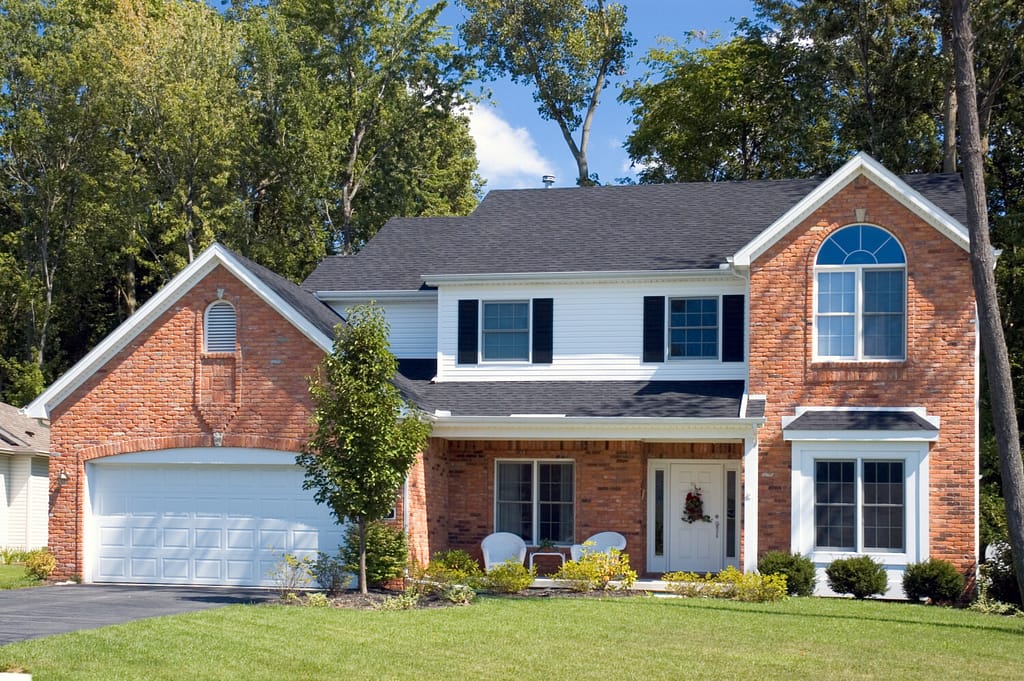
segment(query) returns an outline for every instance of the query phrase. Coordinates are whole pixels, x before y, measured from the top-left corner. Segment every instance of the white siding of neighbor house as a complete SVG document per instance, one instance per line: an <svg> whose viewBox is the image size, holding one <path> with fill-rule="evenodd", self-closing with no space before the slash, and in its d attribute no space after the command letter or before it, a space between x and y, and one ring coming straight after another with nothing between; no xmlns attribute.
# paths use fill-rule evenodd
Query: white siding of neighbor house
<svg viewBox="0 0 1024 681"><path fill-rule="evenodd" d="M660 363L642 363L643 319L643 300L645 296L692 297L746 294L746 283L737 277L696 280L569 282L550 284L481 285L469 284L440 286L438 297L438 381L553 380L742 380L747 376L747 361L723 363L719 360L667 360ZM553 362L549 364L532 364L525 362L482 362L476 365L457 365L458 300L475 299L482 301L529 300L535 298L553 298Z"/></svg>
<svg viewBox="0 0 1024 681"><path fill-rule="evenodd" d="M28 533L27 542L28 546L33 548L46 546L48 542L49 470L49 461L47 457L41 456L33 456L31 462L31 469L28 487L29 503Z"/></svg>
<svg viewBox="0 0 1024 681"><path fill-rule="evenodd" d="M47 457L0 455L0 545L30 549L47 545L48 499Z"/></svg>
<svg viewBox="0 0 1024 681"><path fill-rule="evenodd" d="M437 300L433 297L426 297L416 300L381 300L376 303L384 309L386 319L390 327L390 336L391 352L400 359L432 359L436 356L437 346ZM344 317L346 309L358 304L366 304L370 300L348 300L343 303L331 301L330 306Z"/></svg>
<svg viewBox="0 0 1024 681"><path fill-rule="evenodd" d="M9 512L8 504L9 490L10 455L0 454L0 547L11 546L8 538Z"/></svg>

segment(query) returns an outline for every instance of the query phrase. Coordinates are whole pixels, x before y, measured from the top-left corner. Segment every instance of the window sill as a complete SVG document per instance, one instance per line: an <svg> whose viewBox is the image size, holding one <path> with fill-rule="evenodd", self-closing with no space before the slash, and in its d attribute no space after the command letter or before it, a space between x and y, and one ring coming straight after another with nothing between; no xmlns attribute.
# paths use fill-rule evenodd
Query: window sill
<svg viewBox="0 0 1024 681"><path fill-rule="evenodd" d="M233 359L237 357L238 352L208 352L204 351L199 355L203 359Z"/></svg>
<svg viewBox="0 0 1024 681"><path fill-rule="evenodd" d="M827 565L836 560L841 559L862 556L870 556L875 562L885 566L903 566L912 562L909 551L888 552L869 550L860 551L832 550L812 550L810 557L813 562Z"/></svg>

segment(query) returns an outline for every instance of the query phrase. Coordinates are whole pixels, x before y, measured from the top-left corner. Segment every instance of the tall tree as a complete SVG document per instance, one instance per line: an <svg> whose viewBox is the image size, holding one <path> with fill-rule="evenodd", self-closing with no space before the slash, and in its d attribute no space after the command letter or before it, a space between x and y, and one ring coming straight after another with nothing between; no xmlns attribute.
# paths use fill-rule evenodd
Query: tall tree
<svg viewBox="0 0 1024 681"><path fill-rule="evenodd" d="M992 414L999 457L1010 544L1020 593L1024 594L1024 463L1021 458L1020 434L1015 407L1010 362L1001 321L994 272L994 255L990 241L984 170L985 149L979 111L974 57L975 41L971 23L971 5L969 0L952 0L953 50L955 61L960 133L960 154L962 161L967 202L972 272L977 304L982 348L985 355Z"/></svg>
<svg viewBox="0 0 1024 681"><path fill-rule="evenodd" d="M359 580L361 593L367 593L366 564L366 533L369 523L384 518L394 507L399 489L430 435L430 424L420 418L414 407L406 405L392 381L397 371L397 362L388 347L388 328L381 309L371 306L358 306L348 311L346 325L337 325L333 351L321 361L318 375L311 378L310 391L313 401L315 431L304 452L297 457L297 463L305 468L304 488L314 490L315 502L327 505L339 523L354 522L359 535Z"/></svg>
<svg viewBox="0 0 1024 681"><path fill-rule="evenodd" d="M532 86L540 117L556 122L578 168L577 185L594 184L587 158L591 125L602 93L610 77L623 71L635 41L626 29L626 8L620 4L581 0L460 0L470 15L460 28L464 41L473 50L487 73L494 75L507 75L515 82ZM573 137L578 129L580 139Z"/></svg>

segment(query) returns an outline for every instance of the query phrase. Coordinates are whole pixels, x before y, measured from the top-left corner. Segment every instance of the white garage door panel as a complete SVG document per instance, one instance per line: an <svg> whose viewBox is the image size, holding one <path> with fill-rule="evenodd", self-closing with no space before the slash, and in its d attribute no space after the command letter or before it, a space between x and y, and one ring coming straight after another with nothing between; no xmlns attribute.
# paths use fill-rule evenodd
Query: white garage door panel
<svg viewBox="0 0 1024 681"><path fill-rule="evenodd" d="M327 509L314 503L311 492L302 490L303 470L295 466L172 464L160 465L106 463L90 467L89 480L92 507L90 548L87 552L87 570L95 582L143 582L147 583L275 586L268 575L284 553L314 557L318 550L333 553L342 541L341 531Z"/></svg>

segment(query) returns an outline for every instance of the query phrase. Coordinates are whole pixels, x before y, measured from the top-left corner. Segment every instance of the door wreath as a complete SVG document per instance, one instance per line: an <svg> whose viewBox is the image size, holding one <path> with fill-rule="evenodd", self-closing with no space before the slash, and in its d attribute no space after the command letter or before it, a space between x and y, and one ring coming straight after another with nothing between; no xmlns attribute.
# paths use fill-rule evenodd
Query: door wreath
<svg viewBox="0 0 1024 681"><path fill-rule="evenodd" d="M700 488L695 486L686 496L684 506L684 514L681 519L686 522L691 524L698 521L711 522L710 516L705 514L703 504L702 493Z"/></svg>

